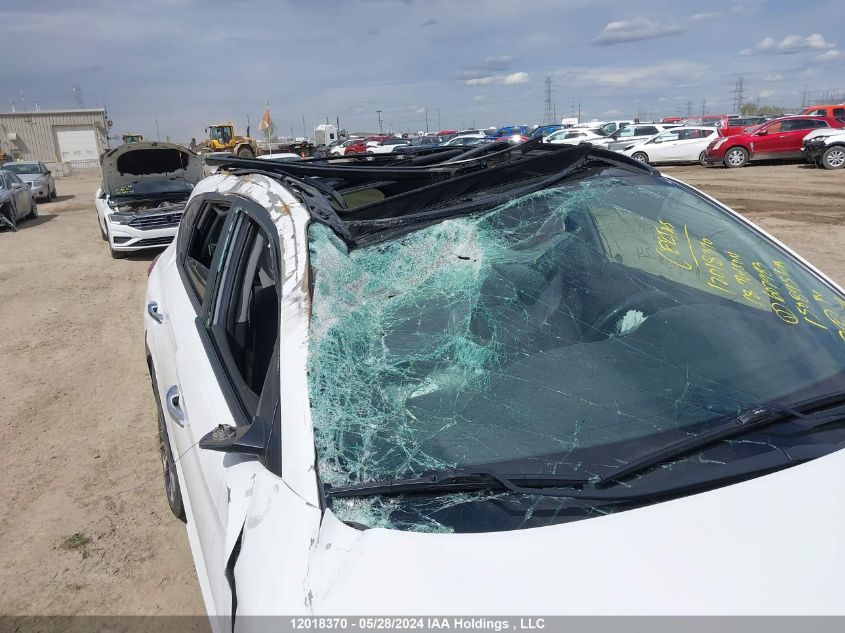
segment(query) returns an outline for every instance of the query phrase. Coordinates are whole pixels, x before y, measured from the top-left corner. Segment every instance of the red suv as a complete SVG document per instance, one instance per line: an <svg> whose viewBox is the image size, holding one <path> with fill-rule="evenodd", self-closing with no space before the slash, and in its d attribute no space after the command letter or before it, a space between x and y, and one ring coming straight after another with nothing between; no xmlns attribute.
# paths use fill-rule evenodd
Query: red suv
<svg viewBox="0 0 845 633"><path fill-rule="evenodd" d="M802 158L801 150L803 138L810 132L819 128L838 128L845 127L845 123L837 119L817 116L791 116L778 118L750 129L746 132L729 136L723 136L712 142L705 151L704 161L708 164L722 163L728 168L741 167L751 160L780 158L787 159L794 158L798 159Z"/></svg>
<svg viewBox="0 0 845 633"><path fill-rule="evenodd" d="M367 151L366 140L362 139L359 139L354 142L350 144L346 147L344 151L344 155L363 154Z"/></svg>

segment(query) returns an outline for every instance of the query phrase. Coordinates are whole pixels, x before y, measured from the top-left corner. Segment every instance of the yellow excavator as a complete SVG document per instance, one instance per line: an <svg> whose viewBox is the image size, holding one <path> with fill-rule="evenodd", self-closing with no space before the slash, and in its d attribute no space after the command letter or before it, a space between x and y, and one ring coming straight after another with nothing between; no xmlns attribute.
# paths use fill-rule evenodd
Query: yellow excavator
<svg viewBox="0 0 845 633"><path fill-rule="evenodd" d="M141 134L137 133L127 133L122 136L123 143L128 143L143 142L144 138Z"/></svg>
<svg viewBox="0 0 845 633"><path fill-rule="evenodd" d="M230 122L212 124L205 129L209 137L198 145L196 151L219 152L230 152L240 157L253 158L258 154L257 140L248 136L240 136L235 134L234 124Z"/></svg>

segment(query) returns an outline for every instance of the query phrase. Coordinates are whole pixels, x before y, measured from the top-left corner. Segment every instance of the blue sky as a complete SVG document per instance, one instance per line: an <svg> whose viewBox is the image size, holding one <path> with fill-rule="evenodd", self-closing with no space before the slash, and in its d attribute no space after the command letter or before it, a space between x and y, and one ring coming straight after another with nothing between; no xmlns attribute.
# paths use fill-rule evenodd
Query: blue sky
<svg viewBox="0 0 845 633"><path fill-rule="evenodd" d="M707 2L586 0L151 0L136 2L41 0L0 7L4 63L0 72L0 110L38 105L44 110L74 105L72 85L79 84L86 107L107 104L116 135L134 129L155 138L157 117L161 136L180 141L202 137L206 123L232 119L243 129L249 115L254 134L266 99L279 132L301 135L303 114L308 132L327 117L352 130L377 130L379 108L386 129L424 130L426 111L430 129L542 122L545 78L550 75L558 117L569 115L580 100L583 118L629 117L641 112L660 117L700 110L705 99L708 113L730 112L736 78L744 77L745 99L786 106L799 106L805 86L811 96L824 91L845 91L845 17L840 0Z"/></svg>

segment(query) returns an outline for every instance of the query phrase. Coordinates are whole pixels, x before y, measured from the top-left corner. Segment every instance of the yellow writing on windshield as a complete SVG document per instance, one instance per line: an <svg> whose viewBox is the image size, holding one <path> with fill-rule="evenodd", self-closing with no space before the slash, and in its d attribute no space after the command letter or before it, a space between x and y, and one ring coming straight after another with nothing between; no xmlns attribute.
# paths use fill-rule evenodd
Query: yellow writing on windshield
<svg viewBox="0 0 845 633"><path fill-rule="evenodd" d="M737 294L730 289L728 279L725 269L726 266L724 261L709 238L701 238L699 242L701 250L701 259L708 274L707 285L712 288L720 292L732 295Z"/></svg>
<svg viewBox="0 0 845 633"><path fill-rule="evenodd" d="M794 281L784 263L778 260L773 260L773 267L776 274L780 279L794 303L798 311L803 317L805 321L817 327L824 329L828 329L826 326L822 325L810 310L810 306L808 300Z"/></svg>
<svg viewBox="0 0 845 633"><path fill-rule="evenodd" d="M831 297L816 289L808 291L801 288L785 262L777 259L770 262L753 261L750 266L756 274L747 269L740 254L732 250L720 249L712 237L692 237L687 224L677 228L670 222L660 219L655 227L658 254L676 267L698 280L690 282L702 289L706 288L764 310L768 308L781 321L789 325L796 325L803 321L815 328L828 331L835 331L840 339L845 343L845 298Z"/></svg>
<svg viewBox="0 0 845 633"><path fill-rule="evenodd" d="M672 224L661 219L655 229L657 236L657 251L659 255L674 265L686 270L692 270L693 266L689 262L684 261L677 246L677 236L675 228Z"/></svg>

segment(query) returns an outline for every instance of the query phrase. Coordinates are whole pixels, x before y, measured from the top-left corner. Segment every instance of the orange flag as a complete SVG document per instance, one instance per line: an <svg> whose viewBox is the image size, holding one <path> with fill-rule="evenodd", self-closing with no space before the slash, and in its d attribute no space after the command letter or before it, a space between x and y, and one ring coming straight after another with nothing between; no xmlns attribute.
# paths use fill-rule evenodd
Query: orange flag
<svg viewBox="0 0 845 633"><path fill-rule="evenodd" d="M261 120L259 124L259 130L267 130L270 126L271 120L269 110L269 104L267 103Z"/></svg>

